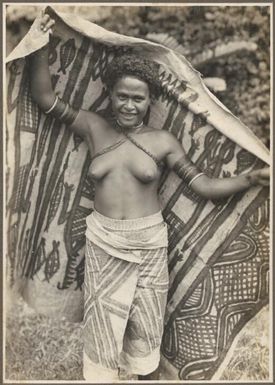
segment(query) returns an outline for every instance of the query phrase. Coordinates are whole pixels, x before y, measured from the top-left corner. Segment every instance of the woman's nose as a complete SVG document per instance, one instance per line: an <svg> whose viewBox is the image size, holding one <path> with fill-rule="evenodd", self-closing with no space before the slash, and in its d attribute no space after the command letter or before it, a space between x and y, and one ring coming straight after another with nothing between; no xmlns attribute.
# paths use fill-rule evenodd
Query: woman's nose
<svg viewBox="0 0 275 385"><path fill-rule="evenodd" d="M132 110L134 107L134 105L132 99L129 98L129 100L128 98L125 104L125 108L128 110Z"/></svg>

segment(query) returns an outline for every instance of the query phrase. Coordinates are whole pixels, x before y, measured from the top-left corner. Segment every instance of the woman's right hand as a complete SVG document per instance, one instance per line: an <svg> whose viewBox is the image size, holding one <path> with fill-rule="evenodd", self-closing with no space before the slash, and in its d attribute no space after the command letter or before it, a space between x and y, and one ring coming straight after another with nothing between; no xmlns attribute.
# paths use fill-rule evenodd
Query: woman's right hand
<svg viewBox="0 0 275 385"><path fill-rule="evenodd" d="M55 23L55 20L51 18L48 14L43 13L41 19L40 23L40 27L43 32L47 32L47 31L51 30Z"/></svg>

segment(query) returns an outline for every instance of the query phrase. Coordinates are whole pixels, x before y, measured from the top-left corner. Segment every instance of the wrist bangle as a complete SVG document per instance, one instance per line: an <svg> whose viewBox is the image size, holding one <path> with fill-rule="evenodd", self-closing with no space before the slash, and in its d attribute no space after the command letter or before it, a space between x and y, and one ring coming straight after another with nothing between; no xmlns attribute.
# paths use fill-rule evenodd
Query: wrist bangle
<svg viewBox="0 0 275 385"><path fill-rule="evenodd" d="M55 100L52 106L46 111L43 112L46 114L50 114L54 117L58 119L68 125L71 125L77 117L79 110L76 110L73 108L67 103L66 103L61 99L57 96L56 96Z"/></svg>
<svg viewBox="0 0 275 385"><path fill-rule="evenodd" d="M58 99L57 95L55 99L55 100L52 106L46 111L44 111L45 114L49 114L55 107L57 103Z"/></svg>
<svg viewBox="0 0 275 385"><path fill-rule="evenodd" d="M203 175L204 175L206 174L202 172L198 174L192 178L188 184L189 188L193 182L199 177Z"/></svg>

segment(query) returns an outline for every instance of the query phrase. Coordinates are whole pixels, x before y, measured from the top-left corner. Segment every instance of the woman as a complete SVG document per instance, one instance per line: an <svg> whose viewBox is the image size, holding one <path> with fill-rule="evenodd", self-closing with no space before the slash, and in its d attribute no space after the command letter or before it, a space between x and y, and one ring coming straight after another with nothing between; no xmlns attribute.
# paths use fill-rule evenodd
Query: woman
<svg viewBox="0 0 275 385"><path fill-rule="evenodd" d="M225 197L258 184L268 185L269 169L258 170L238 177L222 179L211 179L197 169L188 159L182 147L172 134L165 131L152 129L143 123L149 107L158 93L158 67L155 63L132 56L117 57L108 68L105 81L109 89L114 118L105 119L95 113L81 110L76 111L55 96L51 84L47 59L48 53L46 48L33 55L31 59L32 82L31 87L33 97L43 111L62 121L85 140L89 149L92 159L89 172L95 183L95 210L87 219L87 236L85 279L85 311L83 331L84 337L84 377L88 380L113 380L118 378L118 367L125 366L133 373L138 374L140 379L158 379L159 351L163 328L163 321L168 285L168 277L166 253L167 243L167 231L161 214L157 191L162 172L165 167L172 169L198 194L207 199L215 199ZM46 32L54 25L54 21L46 14L41 21L41 29Z"/></svg>

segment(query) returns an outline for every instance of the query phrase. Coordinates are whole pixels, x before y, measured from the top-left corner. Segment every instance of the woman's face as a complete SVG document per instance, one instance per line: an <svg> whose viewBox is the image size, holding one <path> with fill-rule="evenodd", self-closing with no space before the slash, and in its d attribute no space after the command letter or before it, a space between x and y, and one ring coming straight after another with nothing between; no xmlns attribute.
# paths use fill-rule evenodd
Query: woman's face
<svg viewBox="0 0 275 385"><path fill-rule="evenodd" d="M111 99L113 111L120 125L124 127L130 128L134 127L138 125L142 122L147 111L151 101L150 96L149 89L147 83L133 76L127 76L119 79L115 84L111 93Z"/></svg>

